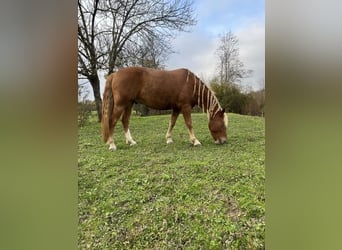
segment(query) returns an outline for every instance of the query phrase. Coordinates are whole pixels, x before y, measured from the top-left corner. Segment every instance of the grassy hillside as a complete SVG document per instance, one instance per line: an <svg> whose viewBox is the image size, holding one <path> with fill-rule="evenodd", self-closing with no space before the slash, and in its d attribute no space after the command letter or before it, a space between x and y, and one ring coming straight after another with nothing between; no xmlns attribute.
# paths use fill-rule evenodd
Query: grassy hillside
<svg viewBox="0 0 342 250"><path fill-rule="evenodd" d="M207 126L206 114L193 114L193 123L195 134L203 146L191 147L182 115L178 120L173 132L174 144L166 145L165 136L170 116L132 117L130 127L133 138L139 143L134 146L126 146L121 123L116 127L115 142L118 148L116 152L107 151L108 146L102 143L99 124L94 117L88 125L79 129L79 157L78 161L79 181L79 221L78 244L80 249L177 249L181 248L194 249L222 249L226 248L255 249L264 248L265 228L265 170L264 166L265 154L264 118L228 114L229 122L228 130L229 142L224 145L215 145Z"/></svg>

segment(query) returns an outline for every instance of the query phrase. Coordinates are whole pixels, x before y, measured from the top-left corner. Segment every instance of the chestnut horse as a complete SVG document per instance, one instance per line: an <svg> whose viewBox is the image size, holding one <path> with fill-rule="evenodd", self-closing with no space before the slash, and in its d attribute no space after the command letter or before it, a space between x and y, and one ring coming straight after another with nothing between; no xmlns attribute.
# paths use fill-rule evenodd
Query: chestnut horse
<svg viewBox="0 0 342 250"><path fill-rule="evenodd" d="M111 74L107 77L106 84L103 96L102 121L102 133L104 142L109 143L109 150L117 150L113 138L114 127L120 118L122 121L127 144L134 145L136 144L130 133L129 126L129 120L131 113L132 106L134 102L141 103L153 109L161 110L172 109L172 115L166 135L166 144L173 143L171 133L179 114L182 113L193 145L199 145L201 144L195 136L192 125L191 114L192 109L196 104L205 112L207 113L209 122L208 126L212 136L217 144L221 144L227 141L226 129L228 121L225 111L220 105L214 94L200 79L187 69L179 69L170 71L139 67L128 67Z"/></svg>

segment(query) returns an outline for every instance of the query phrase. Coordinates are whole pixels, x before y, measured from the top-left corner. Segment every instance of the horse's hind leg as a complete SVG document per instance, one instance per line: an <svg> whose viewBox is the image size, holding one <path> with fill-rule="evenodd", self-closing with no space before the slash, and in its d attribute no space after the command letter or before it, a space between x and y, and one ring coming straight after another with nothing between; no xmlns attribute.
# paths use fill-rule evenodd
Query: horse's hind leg
<svg viewBox="0 0 342 250"><path fill-rule="evenodd" d="M201 145L201 144L195 136L194 133L192 125L191 114L191 109L187 109L182 111L185 122L189 132L190 140L194 146Z"/></svg>
<svg viewBox="0 0 342 250"><path fill-rule="evenodd" d="M172 137L172 133L171 135L172 130L175 125L177 119L180 112L179 110L175 110L175 108L172 112L171 118L168 129L166 135L166 143L169 144L173 142Z"/></svg>
<svg viewBox="0 0 342 250"><path fill-rule="evenodd" d="M114 129L118 120L119 120L124 110L124 109L116 105L115 104L113 111L113 113L111 122L109 130L109 137L107 141L107 144L109 144L109 150L114 151L117 149L117 148L114 142Z"/></svg>
<svg viewBox="0 0 342 250"><path fill-rule="evenodd" d="M114 126L115 125L111 124L109 130L109 136L107 142L108 145L109 143L109 150L114 151L117 149L115 144L114 143L113 134L114 130Z"/></svg>
<svg viewBox="0 0 342 250"><path fill-rule="evenodd" d="M129 127L129 121L131 113L132 105L129 105L129 106L125 108L122 118L122 122L124 130L126 141L126 143L132 145L130 146L138 144L133 140L133 139L130 132Z"/></svg>

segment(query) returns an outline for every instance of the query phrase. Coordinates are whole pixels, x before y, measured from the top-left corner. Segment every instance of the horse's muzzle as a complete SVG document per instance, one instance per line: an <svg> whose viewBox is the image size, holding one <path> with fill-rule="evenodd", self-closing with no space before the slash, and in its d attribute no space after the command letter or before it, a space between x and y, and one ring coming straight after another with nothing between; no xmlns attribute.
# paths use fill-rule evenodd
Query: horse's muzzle
<svg viewBox="0 0 342 250"><path fill-rule="evenodd" d="M215 143L218 144L222 144L226 143L227 139L223 138L220 138L216 140Z"/></svg>

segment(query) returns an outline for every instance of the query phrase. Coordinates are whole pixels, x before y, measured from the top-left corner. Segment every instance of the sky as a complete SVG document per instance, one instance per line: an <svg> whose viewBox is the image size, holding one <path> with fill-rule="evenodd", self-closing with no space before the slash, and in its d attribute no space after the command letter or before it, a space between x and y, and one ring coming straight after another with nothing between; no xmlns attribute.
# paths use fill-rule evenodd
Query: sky
<svg viewBox="0 0 342 250"><path fill-rule="evenodd" d="M187 68L196 74L206 83L218 73L217 69L218 59L215 52L219 44L219 35L231 31L236 35L239 41L240 59L245 64L245 69L249 69L253 70L252 76L241 80L241 86L254 90L258 90L264 87L265 75L265 5L264 0L194 0L195 15L197 19L197 24L191 27L190 32L184 32L178 33L176 37L172 42L172 48L175 52L168 57L164 64L166 69ZM103 92L105 81L103 76L100 76L101 86L101 96ZM95 100L91 90L88 99Z"/></svg>
<svg viewBox="0 0 342 250"><path fill-rule="evenodd" d="M241 80L241 85L257 90L264 86L265 74L265 10L264 1L256 0L196 0L194 3L197 16L197 23L189 33L180 33L172 43L172 48L177 53L171 54L165 64L167 69L172 69L185 67L189 69L199 76L205 81L208 81L218 73L217 69L218 59L215 53L219 43L219 35L231 31L236 35L239 41L240 59L244 64L246 69L250 69L254 72L252 76Z"/></svg>

